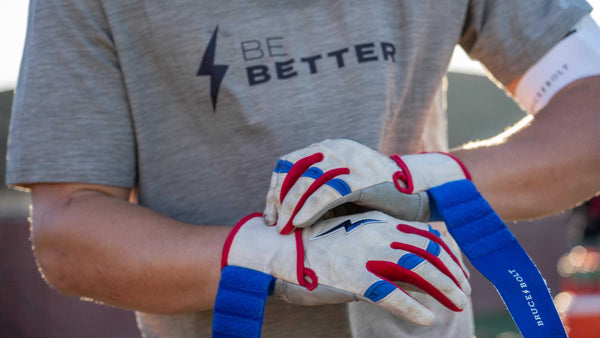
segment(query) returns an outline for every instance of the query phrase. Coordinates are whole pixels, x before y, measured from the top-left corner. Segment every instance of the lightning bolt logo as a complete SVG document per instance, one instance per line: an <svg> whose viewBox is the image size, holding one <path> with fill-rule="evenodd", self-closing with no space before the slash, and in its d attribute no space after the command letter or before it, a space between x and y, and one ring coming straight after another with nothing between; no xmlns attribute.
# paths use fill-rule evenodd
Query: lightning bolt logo
<svg viewBox="0 0 600 338"><path fill-rule="evenodd" d="M348 233L362 225L370 223L383 223L383 221L374 219L364 219L355 222L351 222L351 220L347 220L332 228L325 232L313 237L313 239L316 239L325 236L338 230L342 228L344 228L346 232L347 233Z"/></svg>
<svg viewBox="0 0 600 338"><path fill-rule="evenodd" d="M229 66L227 65L215 65L215 58L216 44L218 29L218 25L217 25L203 56L200 67L197 72L197 76L209 76L210 78L211 99L213 108L213 113L215 112L217 103L218 95L221 83Z"/></svg>

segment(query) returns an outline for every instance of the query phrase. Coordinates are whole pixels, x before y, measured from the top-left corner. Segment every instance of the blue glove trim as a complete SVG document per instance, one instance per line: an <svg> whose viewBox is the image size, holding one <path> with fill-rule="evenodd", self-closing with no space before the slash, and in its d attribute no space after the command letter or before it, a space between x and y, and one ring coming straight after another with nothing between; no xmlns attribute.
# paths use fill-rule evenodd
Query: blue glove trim
<svg viewBox="0 0 600 338"><path fill-rule="evenodd" d="M228 337L260 337L264 314L264 309L267 296L271 294L274 286L275 278L265 273L237 266L227 266L222 269L220 284L215 303L212 326L213 338Z"/></svg>
<svg viewBox="0 0 600 338"><path fill-rule="evenodd" d="M305 177L307 177L315 179L317 179L323 175L323 171L320 169L316 167L310 167L300 176Z"/></svg>
<svg viewBox="0 0 600 338"><path fill-rule="evenodd" d="M419 264L425 260L421 257L412 253L406 253L398 260L397 264L409 270L411 270ZM426 249L426 251L430 253L435 256L438 256L441 251L441 246L433 241L430 241Z"/></svg>
<svg viewBox="0 0 600 338"><path fill-rule="evenodd" d="M364 296L374 302L377 302L388 296L392 292L396 289L396 286L386 281L378 281L374 283L365 291Z"/></svg>
<svg viewBox="0 0 600 338"><path fill-rule="evenodd" d="M279 159L274 170L275 173L288 173L293 165L294 164L290 162L285 160Z"/></svg>
<svg viewBox="0 0 600 338"><path fill-rule="evenodd" d="M351 193L351 189L347 183L343 180L339 178L334 178L327 182L326 185L329 185L340 193L340 195L344 196Z"/></svg>
<svg viewBox="0 0 600 338"><path fill-rule="evenodd" d="M402 267L407 268L405 269L411 270L424 261L424 258L423 258L412 253L406 253L398 260L397 264Z"/></svg>
<svg viewBox="0 0 600 338"><path fill-rule="evenodd" d="M567 337L566 333L559 317L544 279L530 258L503 222L479 193L469 180L461 180L452 182L433 188L428 191L434 205L433 209L437 210L444 220L450 233L471 262L496 288L510 312L513 319L524 337Z"/></svg>
<svg viewBox="0 0 600 338"><path fill-rule="evenodd" d="M347 195L347 194L351 193L351 189L347 183L343 180L339 178L334 178L324 183L330 186L336 190L343 196ZM301 176L306 177L312 178L316 180L324 174L322 170L316 167L311 167L305 171Z"/></svg>

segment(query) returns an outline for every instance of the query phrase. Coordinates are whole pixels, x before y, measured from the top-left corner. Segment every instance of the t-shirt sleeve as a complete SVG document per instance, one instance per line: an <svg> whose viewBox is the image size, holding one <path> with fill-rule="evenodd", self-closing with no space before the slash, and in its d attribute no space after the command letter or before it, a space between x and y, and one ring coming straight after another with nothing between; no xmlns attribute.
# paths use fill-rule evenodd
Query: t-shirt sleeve
<svg viewBox="0 0 600 338"><path fill-rule="evenodd" d="M42 182L77 182L128 187L134 186L136 178L136 164L134 134L130 110L116 49L100 1L88 0L75 1L61 0L31 0L26 40L12 111L8 143L6 180L9 185L16 186Z"/></svg>
<svg viewBox="0 0 600 338"><path fill-rule="evenodd" d="M585 14L590 12L592 8L584 0L528 0L524 1L516 0L471 0L468 8L461 38L459 42L463 49L474 59L479 60L496 79L506 86L523 74L559 41L568 34L571 29Z"/></svg>

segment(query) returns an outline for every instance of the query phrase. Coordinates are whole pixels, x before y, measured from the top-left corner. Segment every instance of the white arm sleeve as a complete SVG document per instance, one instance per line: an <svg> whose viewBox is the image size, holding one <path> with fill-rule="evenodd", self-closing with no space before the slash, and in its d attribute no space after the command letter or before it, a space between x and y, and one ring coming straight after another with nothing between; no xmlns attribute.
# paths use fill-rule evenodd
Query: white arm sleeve
<svg viewBox="0 0 600 338"><path fill-rule="evenodd" d="M523 75L516 89L514 97L516 102L529 114L535 114L545 106L558 91L574 81L582 78L600 74L600 28L590 16L586 15L575 25L572 32L558 43Z"/></svg>

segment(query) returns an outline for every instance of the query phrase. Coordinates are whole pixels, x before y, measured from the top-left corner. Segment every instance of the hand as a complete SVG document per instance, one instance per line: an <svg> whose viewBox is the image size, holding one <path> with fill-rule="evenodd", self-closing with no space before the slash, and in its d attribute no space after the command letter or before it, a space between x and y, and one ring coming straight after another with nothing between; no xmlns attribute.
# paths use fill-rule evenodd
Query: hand
<svg viewBox="0 0 600 338"><path fill-rule="evenodd" d="M452 311L461 311L467 303L467 296L470 292L465 270L436 230L431 229L427 224L401 221L377 211L371 211L366 213L324 220L307 229L298 230L293 236L283 236L273 227L267 226L260 214L249 215L238 223L229 236L224 247L222 266L233 265L263 272L277 278L273 292L275 296L294 304L309 305L343 303L358 300L374 303L397 316L420 325L431 325L436 317L433 312L410 296L401 286L412 285L409 292L426 292Z"/></svg>
<svg viewBox="0 0 600 338"><path fill-rule="evenodd" d="M468 172L457 159L447 154L433 153L410 155L400 157L396 155L389 158L355 141L342 139L324 141L285 155L279 160L272 176L264 213L268 225L276 225L280 232L284 234L290 233L297 227L302 228L311 226L329 210L348 202L382 211L392 216L407 220L426 221L430 216L429 200L426 192L429 188L460 179L469 178Z"/></svg>

